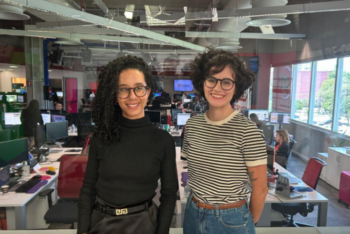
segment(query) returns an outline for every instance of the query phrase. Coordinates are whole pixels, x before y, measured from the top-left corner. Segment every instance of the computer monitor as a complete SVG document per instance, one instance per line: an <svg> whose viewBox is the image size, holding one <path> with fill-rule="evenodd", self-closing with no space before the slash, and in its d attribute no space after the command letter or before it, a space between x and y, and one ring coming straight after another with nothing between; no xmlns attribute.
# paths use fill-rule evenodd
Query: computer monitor
<svg viewBox="0 0 350 234"><path fill-rule="evenodd" d="M196 96L193 94L189 94L190 97L193 98Z"/></svg>
<svg viewBox="0 0 350 234"><path fill-rule="evenodd" d="M0 153L1 151L0 158L0 168L9 165L11 165L19 163L26 161L28 162L28 138L23 138L19 139L9 141L1 142L0 143Z"/></svg>
<svg viewBox="0 0 350 234"><path fill-rule="evenodd" d="M66 118L68 121L69 125L70 125L74 124L75 126L80 125L91 125L92 123L92 113L71 113L67 114Z"/></svg>
<svg viewBox="0 0 350 234"><path fill-rule="evenodd" d="M52 122L51 121L51 115L49 114L44 114L42 113L41 115L43 119L44 124Z"/></svg>
<svg viewBox="0 0 350 234"><path fill-rule="evenodd" d="M145 111L145 115L147 115L152 123L159 123L160 125L161 121L161 111Z"/></svg>
<svg viewBox="0 0 350 234"><path fill-rule="evenodd" d="M17 102L22 103L24 102L24 96L18 95L17 98Z"/></svg>
<svg viewBox="0 0 350 234"><path fill-rule="evenodd" d="M59 97L63 97L63 92L58 91L57 93L56 91L57 96Z"/></svg>
<svg viewBox="0 0 350 234"><path fill-rule="evenodd" d="M46 137L47 141L53 141L59 139L68 137L68 122L66 121L62 122L55 122L47 123L46 126Z"/></svg>
<svg viewBox="0 0 350 234"><path fill-rule="evenodd" d="M268 125L262 124L261 127L261 129L264 135L265 143L268 145L275 145L273 144L274 142L274 138L275 126L273 125Z"/></svg>
<svg viewBox="0 0 350 234"><path fill-rule="evenodd" d="M5 125L19 125L21 124L21 120L20 119L21 113L17 112L6 112L5 115Z"/></svg>
<svg viewBox="0 0 350 234"><path fill-rule="evenodd" d="M66 121L66 117L62 115L53 115L55 114L51 115L51 121L54 122L59 122Z"/></svg>
<svg viewBox="0 0 350 234"><path fill-rule="evenodd" d="M183 103L184 102L185 103L192 102L192 99L184 99Z"/></svg>
<svg viewBox="0 0 350 234"><path fill-rule="evenodd" d="M11 133L9 129L5 130L0 131L0 142L7 141L11 140Z"/></svg>
<svg viewBox="0 0 350 234"><path fill-rule="evenodd" d="M7 97L7 101L10 102L17 102L17 95L6 95Z"/></svg>
<svg viewBox="0 0 350 234"><path fill-rule="evenodd" d="M0 94L0 100L2 100L2 96L4 95Z"/></svg>
<svg viewBox="0 0 350 234"><path fill-rule="evenodd" d="M248 116L250 119L250 115L254 113L257 115L259 120L262 121L268 122L269 120L269 114L268 110L262 110L254 109L250 109L252 110L248 110Z"/></svg>
<svg viewBox="0 0 350 234"><path fill-rule="evenodd" d="M162 96L161 93L154 93L154 97Z"/></svg>
<svg viewBox="0 0 350 234"><path fill-rule="evenodd" d="M268 152L267 155L267 168L269 173L272 173L273 171L274 164L275 160L275 156L274 152L270 151L272 152Z"/></svg>
<svg viewBox="0 0 350 234"><path fill-rule="evenodd" d="M41 146L42 146L46 143L47 139L46 138L46 126L44 125L38 125L34 130L34 134L35 148L37 153Z"/></svg>
<svg viewBox="0 0 350 234"><path fill-rule="evenodd" d="M182 126L186 125L187 120L190 118L191 114L189 113L178 113L177 116L177 124L178 126Z"/></svg>
<svg viewBox="0 0 350 234"><path fill-rule="evenodd" d="M173 122L177 122L177 115L178 113L182 113L182 109L171 109L171 121Z"/></svg>
<svg viewBox="0 0 350 234"><path fill-rule="evenodd" d="M270 118L270 122L272 123L285 124L290 124L290 114L284 113L271 112Z"/></svg>

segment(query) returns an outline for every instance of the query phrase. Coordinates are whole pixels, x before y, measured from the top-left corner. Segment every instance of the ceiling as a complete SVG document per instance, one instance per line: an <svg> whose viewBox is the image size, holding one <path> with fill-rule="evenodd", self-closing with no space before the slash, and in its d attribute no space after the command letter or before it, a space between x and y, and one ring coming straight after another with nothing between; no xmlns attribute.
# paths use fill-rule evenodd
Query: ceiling
<svg viewBox="0 0 350 234"><path fill-rule="evenodd" d="M2 20L0 20L0 33L4 35L32 36L52 38L69 38L80 39L89 48L101 50L108 53L111 48L117 51L133 51L138 50L152 53L193 54L204 50L206 46L219 47L236 51L241 47L240 41L242 38L254 40L306 38L308 36L299 31L299 14L350 9L350 1L327 1L315 0L311 1L293 0L178 0L52 0L24 1L20 0L5 0L8 2L22 4L26 14L30 15L31 19L24 22L24 27L18 27L18 21L15 30ZM263 33L258 27L249 27L245 24L251 20L272 15L281 18L287 18L292 24L282 27L275 27L273 37ZM127 20L124 14L126 6L134 3L133 21ZM72 51L80 49L81 45L77 46L68 46Z"/></svg>

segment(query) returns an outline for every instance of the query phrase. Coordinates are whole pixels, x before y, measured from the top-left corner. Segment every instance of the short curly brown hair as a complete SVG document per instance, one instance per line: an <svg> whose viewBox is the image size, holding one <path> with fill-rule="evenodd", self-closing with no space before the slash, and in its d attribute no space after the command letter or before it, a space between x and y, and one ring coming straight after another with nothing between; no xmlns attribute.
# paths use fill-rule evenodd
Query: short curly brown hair
<svg viewBox="0 0 350 234"><path fill-rule="evenodd" d="M196 90L204 97L204 87L203 87L206 76L216 74L222 71L228 65L235 74L235 78L236 84L235 92L232 99L230 103L232 104L237 101L243 95L245 90L249 88L255 81L255 77L254 73L245 68L244 64L239 59L233 52L221 50L210 48L208 50L196 56L195 60L190 64L192 72L191 77L192 82Z"/></svg>

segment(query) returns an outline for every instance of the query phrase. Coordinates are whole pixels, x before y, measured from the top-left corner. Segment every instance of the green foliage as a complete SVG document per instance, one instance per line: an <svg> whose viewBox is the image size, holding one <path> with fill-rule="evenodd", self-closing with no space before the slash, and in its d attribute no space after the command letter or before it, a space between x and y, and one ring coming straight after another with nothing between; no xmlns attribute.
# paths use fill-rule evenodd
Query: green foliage
<svg viewBox="0 0 350 234"><path fill-rule="evenodd" d="M295 106L296 110L301 110L303 106L302 101L300 100L296 100Z"/></svg>
<svg viewBox="0 0 350 234"><path fill-rule="evenodd" d="M318 97L320 98L320 102L321 106L326 113L331 114L332 114L333 108L334 97L335 75L335 71L331 71L328 75L327 79L323 82L319 91L318 92ZM346 72L343 72L342 82L341 86L340 107L339 105L340 116L350 116L350 73Z"/></svg>

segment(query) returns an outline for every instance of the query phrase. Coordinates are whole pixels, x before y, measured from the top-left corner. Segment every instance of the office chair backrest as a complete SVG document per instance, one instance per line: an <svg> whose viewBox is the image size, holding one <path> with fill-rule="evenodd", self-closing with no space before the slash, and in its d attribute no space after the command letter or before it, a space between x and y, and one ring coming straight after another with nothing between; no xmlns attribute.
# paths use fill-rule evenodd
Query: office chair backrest
<svg viewBox="0 0 350 234"><path fill-rule="evenodd" d="M21 125L13 125L8 128L10 130L11 140L17 139L19 138L20 126Z"/></svg>
<svg viewBox="0 0 350 234"><path fill-rule="evenodd" d="M10 130L7 129L7 130L0 131L0 142L6 141L10 141L11 139L11 134Z"/></svg>
<svg viewBox="0 0 350 234"><path fill-rule="evenodd" d="M302 178L303 182L309 186L314 189L316 189L317 184L323 167L327 165L327 163L320 159L316 157L314 157L310 159L307 165Z"/></svg>
<svg viewBox="0 0 350 234"><path fill-rule="evenodd" d="M293 146L297 143L294 139L290 139L289 146L288 159L291 155Z"/></svg>
<svg viewBox="0 0 350 234"><path fill-rule="evenodd" d="M80 190L82 186L86 168L88 157L83 155L61 155L60 165L58 179L57 189L57 193L60 198L79 198Z"/></svg>

